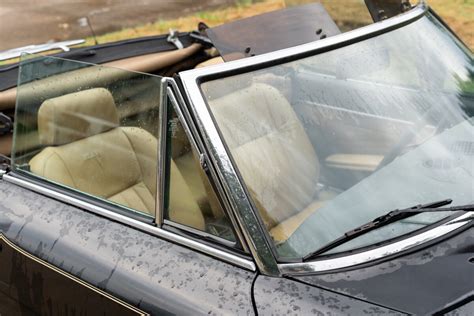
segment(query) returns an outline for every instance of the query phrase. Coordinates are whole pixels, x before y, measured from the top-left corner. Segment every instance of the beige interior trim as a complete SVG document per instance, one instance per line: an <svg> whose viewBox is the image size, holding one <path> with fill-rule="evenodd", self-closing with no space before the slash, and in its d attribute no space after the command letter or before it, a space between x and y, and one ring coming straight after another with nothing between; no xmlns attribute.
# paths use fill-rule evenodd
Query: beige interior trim
<svg viewBox="0 0 474 316"><path fill-rule="evenodd" d="M157 53L138 56L132 57L103 64L104 66L120 68L126 70L146 73L155 71L175 64L191 56L196 53L203 47L199 44L193 44L188 47L181 50L176 50L171 52Z"/></svg>
<svg viewBox="0 0 474 316"><path fill-rule="evenodd" d="M336 154L330 156L326 158L326 166L333 168L350 170L365 171L374 171L383 159L385 157L381 155L350 154Z"/></svg>
<svg viewBox="0 0 474 316"><path fill-rule="evenodd" d="M138 72L150 73L175 64L191 56L199 51L203 47L199 44L193 44L185 49L168 52L156 53L132 57L102 64L102 66L113 67L102 72L99 79L96 73L92 72L88 69L81 69L63 74L58 75L35 82L35 88L43 93L42 98L46 99L73 91L71 87L84 86L100 86L127 75L123 70ZM15 106L17 91L16 87L0 92L0 111L8 109L13 109ZM22 85L22 97L28 99L34 92L29 84ZM62 82L60 87L56 84L51 83ZM113 69L120 68L121 70Z"/></svg>
<svg viewBox="0 0 474 316"><path fill-rule="evenodd" d="M195 68L201 68L210 66L224 63L224 61L222 57L218 56L219 57L215 57L201 63L196 66Z"/></svg>

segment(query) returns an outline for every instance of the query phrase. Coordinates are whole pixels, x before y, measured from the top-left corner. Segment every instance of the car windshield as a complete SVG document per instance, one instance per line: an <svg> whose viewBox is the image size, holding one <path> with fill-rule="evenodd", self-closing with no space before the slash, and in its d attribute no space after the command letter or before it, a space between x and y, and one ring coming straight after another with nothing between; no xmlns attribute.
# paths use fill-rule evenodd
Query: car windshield
<svg viewBox="0 0 474 316"><path fill-rule="evenodd" d="M399 29L335 50L251 72L205 82L201 86L202 92L255 207L273 242L281 259L299 259L339 237L346 232L391 210L450 198L456 206L474 202L474 68L472 52L468 49L429 12L425 16ZM375 230L333 249L333 253L350 250L393 239L440 221L453 213L442 212L420 214Z"/></svg>

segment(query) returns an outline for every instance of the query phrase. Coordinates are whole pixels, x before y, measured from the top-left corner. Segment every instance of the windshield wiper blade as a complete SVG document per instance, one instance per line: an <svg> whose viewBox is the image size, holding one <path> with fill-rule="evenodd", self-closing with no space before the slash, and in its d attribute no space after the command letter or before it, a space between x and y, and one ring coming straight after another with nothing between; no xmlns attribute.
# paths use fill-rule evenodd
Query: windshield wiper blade
<svg viewBox="0 0 474 316"><path fill-rule="evenodd" d="M313 252L307 255L303 259L303 261L307 261L313 259L317 256L353 239L368 232L389 224L424 212L445 212L468 211L474 210L474 204L451 207L441 207L452 203L452 199L447 199L440 201L434 202L403 209L397 209L389 212L384 215L380 216L369 222L347 232L342 236Z"/></svg>

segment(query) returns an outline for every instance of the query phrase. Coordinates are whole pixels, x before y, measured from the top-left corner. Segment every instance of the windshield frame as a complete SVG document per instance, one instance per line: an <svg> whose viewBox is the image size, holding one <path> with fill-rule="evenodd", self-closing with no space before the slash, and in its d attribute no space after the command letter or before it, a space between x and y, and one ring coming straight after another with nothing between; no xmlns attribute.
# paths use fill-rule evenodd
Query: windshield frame
<svg viewBox="0 0 474 316"><path fill-rule="evenodd" d="M420 1L417 5L407 12L392 18L320 41L310 43L270 53L204 68L186 71L179 74L189 105L190 110L196 122L208 151L209 160L215 167L237 218L257 263L263 273L273 275L280 275L284 273L300 273L332 270L351 266L363 263L411 248L443 235L463 225L451 225L451 222L437 225L431 225L429 230L404 239L398 242L393 242L361 253L342 256L328 260L323 260L308 262L282 263L279 259L276 249L255 206L231 156L228 148L223 141L222 135L211 112L200 87L202 83L209 81L258 70L311 56L350 45L401 28L422 18L431 10L424 1Z"/></svg>

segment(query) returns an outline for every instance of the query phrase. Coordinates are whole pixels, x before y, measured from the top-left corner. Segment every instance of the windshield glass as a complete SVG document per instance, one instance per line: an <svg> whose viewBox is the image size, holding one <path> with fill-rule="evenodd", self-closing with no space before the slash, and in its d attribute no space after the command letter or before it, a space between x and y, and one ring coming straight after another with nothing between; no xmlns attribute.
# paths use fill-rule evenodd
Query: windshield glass
<svg viewBox="0 0 474 316"><path fill-rule="evenodd" d="M472 53L466 48L429 13L425 17L397 30L339 49L261 70L206 82L201 87L211 111L254 204L276 247L280 258L301 258L339 237L346 232L391 210L451 198L455 206L474 202L474 69ZM444 212L419 214L363 235L333 250L338 252L370 245L397 237L430 225L452 214Z"/></svg>

